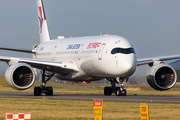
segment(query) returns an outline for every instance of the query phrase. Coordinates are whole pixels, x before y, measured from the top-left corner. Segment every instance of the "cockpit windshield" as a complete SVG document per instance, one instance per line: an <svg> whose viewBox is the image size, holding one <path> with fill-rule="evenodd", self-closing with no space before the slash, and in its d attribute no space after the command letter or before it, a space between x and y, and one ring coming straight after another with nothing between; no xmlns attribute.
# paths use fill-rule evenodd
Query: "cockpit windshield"
<svg viewBox="0 0 180 120"><path fill-rule="evenodd" d="M113 50L112 48L111 54L121 53L125 54L129 54L134 53L135 55L135 50L132 48L114 48Z"/></svg>

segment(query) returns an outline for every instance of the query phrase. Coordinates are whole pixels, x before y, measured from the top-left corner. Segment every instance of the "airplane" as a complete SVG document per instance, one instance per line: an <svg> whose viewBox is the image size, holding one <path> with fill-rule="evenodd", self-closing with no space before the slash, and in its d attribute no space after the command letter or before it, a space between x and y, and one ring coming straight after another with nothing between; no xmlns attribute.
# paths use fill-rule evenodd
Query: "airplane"
<svg viewBox="0 0 180 120"><path fill-rule="evenodd" d="M144 65L150 65L147 76L147 81L150 86L155 89L161 91L171 89L175 85L177 80L177 76L176 72L173 67L169 65L164 63L164 61L178 59L180 59L180 55L176 55L166 56L147 58L137 59L135 50L133 44L127 39L121 36L115 35L103 35L97 36L65 38L61 36L56 39L50 40L47 24L46 17L44 9L43 0L37 0L37 7L39 24L40 44L35 47L35 49L28 50L26 49L20 49L0 47L1 50L7 50L19 52L29 53L33 54L37 58L20 58L16 57L0 56L0 61L5 62L9 65L5 73L5 79L8 85L13 88L17 90L25 90L29 88L34 84L36 75L34 68L42 70L42 85L39 87L34 87L34 96L40 96L43 92L47 95L53 95L53 87L46 87L46 83L54 76L58 79L69 81L80 82L84 81L88 83L98 80L106 79L111 82L111 86L104 87L104 95L112 95L113 92L118 96L126 96L126 89L124 89L123 83L128 81L130 76L132 76L136 70L136 67ZM120 87L117 87L116 84L120 84Z"/></svg>

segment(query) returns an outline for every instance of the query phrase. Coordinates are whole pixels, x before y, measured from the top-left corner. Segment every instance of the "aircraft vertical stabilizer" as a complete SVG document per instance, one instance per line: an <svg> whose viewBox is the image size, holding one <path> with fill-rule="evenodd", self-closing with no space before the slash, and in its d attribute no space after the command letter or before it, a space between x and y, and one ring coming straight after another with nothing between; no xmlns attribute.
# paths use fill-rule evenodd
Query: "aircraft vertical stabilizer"
<svg viewBox="0 0 180 120"><path fill-rule="evenodd" d="M40 39L41 44L42 42L46 42L50 40L48 29L47 25L45 12L44 9L43 0L37 0L37 4L38 14L39 25Z"/></svg>

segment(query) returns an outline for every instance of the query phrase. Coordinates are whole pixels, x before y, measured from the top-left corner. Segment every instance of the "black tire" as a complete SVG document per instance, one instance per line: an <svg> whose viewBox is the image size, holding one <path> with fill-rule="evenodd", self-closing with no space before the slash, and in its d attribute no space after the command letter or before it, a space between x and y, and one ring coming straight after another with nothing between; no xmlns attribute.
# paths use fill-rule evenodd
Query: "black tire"
<svg viewBox="0 0 180 120"><path fill-rule="evenodd" d="M107 95L111 95L112 93L112 88L111 87L107 87Z"/></svg>
<svg viewBox="0 0 180 120"><path fill-rule="evenodd" d="M120 91L120 87L116 87L116 93L115 91L116 96L121 96L122 94L121 89Z"/></svg>
<svg viewBox="0 0 180 120"><path fill-rule="evenodd" d="M107 95L107 87L104 87L104 95Z"/></svg>
<svg viewBox="0 0 180 120"><path fill-rule="evenodd" d="M42 92L41 88L39 87L34 87L34 96L40 96Z"/></svg>
<svg viewBox="0 0 180 120"><path fill-rule="evenodd" d="M105 87L104 90L104 95L111 95L112 93L112 88L110 87Z"/></svg>
<svg viewBox="0 0 180 120"><path fill-rule="evenodd" d="M127 92L126 94L126 89L123 89L122 94L124 96L126 96Z"/></svg>
<svg viewBox="0 0 180 120"><path fill-rule="evenodd" d="M53 88L51 87L46 87L46 95L52 96L53 94Z"/></svg>

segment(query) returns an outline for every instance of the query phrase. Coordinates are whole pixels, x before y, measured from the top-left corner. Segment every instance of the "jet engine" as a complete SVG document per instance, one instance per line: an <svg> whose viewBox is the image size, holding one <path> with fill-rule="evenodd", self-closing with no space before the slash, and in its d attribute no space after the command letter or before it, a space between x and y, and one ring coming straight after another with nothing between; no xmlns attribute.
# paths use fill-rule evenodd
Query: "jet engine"
<svg viewBox="0 0 180 120"><path fill-rule="evenodd" d="M175 70L169 65L167 65L163 63L159 64L157 64L151 67L150 68L148 72L146 78L147 76L147 81L151 87L157 90L162 90L160 91L171 89L175 84L177 80L177 75Z"/></svg>
<svg viewBox="0 0 180 120"><path fill-rule="evenodd" d="M29 65L25 63L17 63L12 65L6 70L5 75L5 79L8 85L13 88L19 90L24 90L30 88L33 84L35 80L35 73L32 67Z"/></svg>

